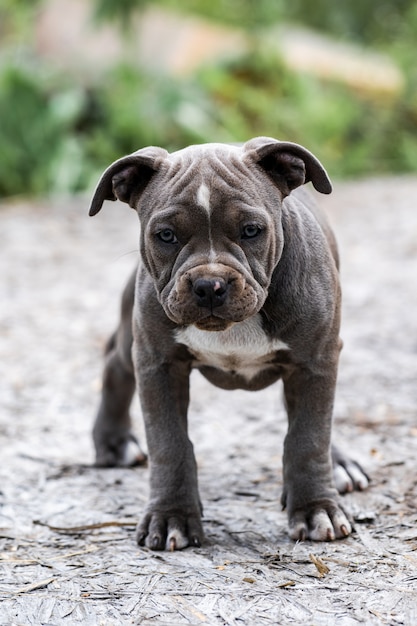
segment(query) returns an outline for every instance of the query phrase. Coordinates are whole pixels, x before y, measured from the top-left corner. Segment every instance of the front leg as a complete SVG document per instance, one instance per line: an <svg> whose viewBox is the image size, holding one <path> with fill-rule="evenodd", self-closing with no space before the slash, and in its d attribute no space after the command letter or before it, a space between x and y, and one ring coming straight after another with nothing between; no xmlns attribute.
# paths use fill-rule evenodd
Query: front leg
<svg viewBox="0 0 417 626"><path fill-rule="evenodd" d="M202 545L203 533L201 522L201 508L198 491L196 464L192 444L187 435L187 412L189 401L189 386L190 362L181 352L184 348L174 347L169 354L159 352L160 345L164 343L162 339L158 347L148 351L145 346L146 342L140 342L140 347L135 350L136 371L142 410L145 423L150 467L150 499L145 513L137 528L137 540L139 545L144 545L153 550L173 550Z"/></svg>
<svg viewBox="0 0 417 626"><path fill-rule="evenodd" d="M332 366L328 364L317 373L301 367L284 379L284 390L289 422L289 426L284 447L284 491L282 501L288 512L290 537L296 540L310 539L320 541L327 541L348 536L352 529L348 519L339 504L337 491L333 481L330 451L331 424L337 365Z"/></svg>

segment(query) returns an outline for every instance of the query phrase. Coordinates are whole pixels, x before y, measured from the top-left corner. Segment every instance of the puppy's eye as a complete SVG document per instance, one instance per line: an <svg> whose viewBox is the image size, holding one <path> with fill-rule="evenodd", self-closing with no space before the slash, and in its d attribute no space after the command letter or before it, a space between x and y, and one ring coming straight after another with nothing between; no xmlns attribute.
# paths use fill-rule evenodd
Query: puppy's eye
<svg viewBox="0 0 417 626"><path fill-rule="evenodd" d="M157 233L157 237L163 242L169 244L173 244L178 243L178 241L176 236L173 230L168 228L165 228Z"/></svg>
<svg viewBox="0 0 417 626"><path fill-rule="evenodd" d="M243 227L242 232L242 238L245 239L251 239L257 236L261 232L261 228L256 224L248 224Z"/></svg>

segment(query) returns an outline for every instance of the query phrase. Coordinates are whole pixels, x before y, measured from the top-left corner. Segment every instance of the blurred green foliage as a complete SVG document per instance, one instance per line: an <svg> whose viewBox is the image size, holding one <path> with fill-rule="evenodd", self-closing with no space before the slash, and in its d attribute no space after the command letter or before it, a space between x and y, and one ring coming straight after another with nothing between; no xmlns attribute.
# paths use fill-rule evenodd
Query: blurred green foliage
<svg viewBox="0 0 417 626"><path fill-rule="evenodd" d="M78 84L73 78L55 73L23 55L3 62L0 67L0 196L79 191L93 186L101 170L113 160L146 145L162 145L169 150L204 141L244 141L252 136L264 134L304 144L318 155L333 176L349 176L387 172L417 171L417 73L415 61L415 42L417 38L417 5L411 0L350 1L344 3L316 0L313 7L307 0L209 0L182 0L181 11L199 13L226 23L243 26L254 33L254 49L244 57L227 63L202 68L196 75L186 79L152 76L132 66L122 66L111 69L92 85ZM283 20L301 23L390 52L404 69L408 83L401 97L382 100L366 98L341 85L291 73L278 59L257 42L256 30ZM10 32L27 32L36 2L29 0L0 0L0 33L3 37ZM97 18L119 21L121 28L126 28L133 12L148 5L150 0L94 0ZM160 4L177 8L175 0L160 0Z"/></svg>

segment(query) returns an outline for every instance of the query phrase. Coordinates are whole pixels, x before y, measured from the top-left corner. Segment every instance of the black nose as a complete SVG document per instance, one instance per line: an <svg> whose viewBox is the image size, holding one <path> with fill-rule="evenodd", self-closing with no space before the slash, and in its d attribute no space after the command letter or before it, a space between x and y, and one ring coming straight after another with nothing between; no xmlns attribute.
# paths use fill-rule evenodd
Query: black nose
<svg viewBox="0 0 417 626"><path fill-rule="evenodd" d="M227 294L227 283L221 278L213 278L209 279L203 278L198 278L193 285L193 290L196 297L198 306L204 307L212 309L221 306L225 301Z"/></svg>

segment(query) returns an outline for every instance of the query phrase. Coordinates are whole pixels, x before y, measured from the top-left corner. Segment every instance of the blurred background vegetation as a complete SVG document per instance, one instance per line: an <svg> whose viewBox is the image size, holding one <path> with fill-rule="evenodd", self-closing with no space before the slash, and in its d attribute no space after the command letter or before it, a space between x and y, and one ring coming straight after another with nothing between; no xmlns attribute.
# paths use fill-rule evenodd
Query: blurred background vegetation
<svg viewBox="0 0 417 626"><path fill-rule="evenodd" d="M187 15L198 15L231 28L237 28L249 36L250 46L245 52L231 59L204 64L190 74L178 75L148 71L136 63L118 63L96 74L80 77L37 56L33 47L33 24L43 0L0 0L0 196L25 195L80 191L93 187L99 174L112 160L146 145L161 145L170 150L192 143L211 141L244 141L253 136L263 134L301 143L316 153L334 178L417 171L417 65L416 61L417 23L417 3L413 0L350 0L340 3L329 0L291 0L181 0L180 11ZM265 30L280 24L302 25L328 35L391 56L404 75L404 86L390 94L364 93L338 80L331 80L292 70L265 43ZM92 6L97 26L111 23L129 39L133 17L151 5L178 11L179 3L172 0L84 0Z"/></svg>

